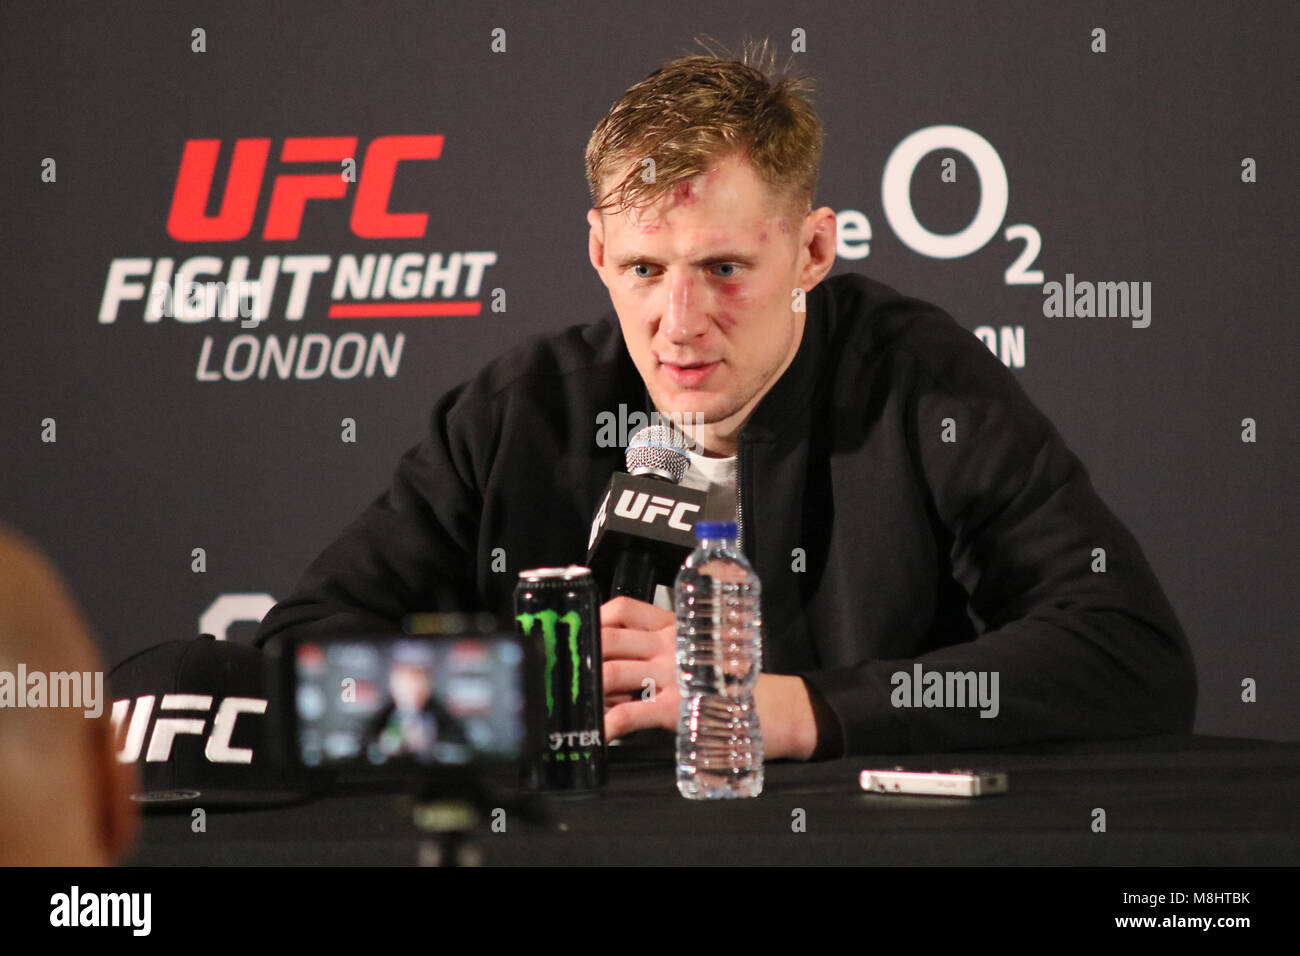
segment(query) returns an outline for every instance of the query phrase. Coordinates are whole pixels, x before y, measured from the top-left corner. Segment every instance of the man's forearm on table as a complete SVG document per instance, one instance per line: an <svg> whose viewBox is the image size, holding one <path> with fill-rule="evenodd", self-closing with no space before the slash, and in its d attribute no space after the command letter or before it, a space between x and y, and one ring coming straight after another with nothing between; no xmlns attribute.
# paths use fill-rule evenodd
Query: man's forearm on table
<svg viewBox="0 0 1300 956"><path fill-rule="evenodd" d="M761 674L755 692L755 701L763 738L765 759L788 758L802 760L810 759L816 750L818 740L817 727L812 699L808 687L802 678L789 675Z"/></svg>

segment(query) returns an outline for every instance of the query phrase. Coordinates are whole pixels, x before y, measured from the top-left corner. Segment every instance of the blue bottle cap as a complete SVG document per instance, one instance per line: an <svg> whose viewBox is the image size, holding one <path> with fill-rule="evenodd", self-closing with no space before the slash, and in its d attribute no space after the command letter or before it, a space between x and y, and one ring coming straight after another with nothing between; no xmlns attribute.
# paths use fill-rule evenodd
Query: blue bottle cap
<svg viewBox="0 0 1300 956"><path fill-rule="evenodd" d="M725 538L737 538L737 523L733 521L701 521L696 523L695 528L697 540Z"/></svg>

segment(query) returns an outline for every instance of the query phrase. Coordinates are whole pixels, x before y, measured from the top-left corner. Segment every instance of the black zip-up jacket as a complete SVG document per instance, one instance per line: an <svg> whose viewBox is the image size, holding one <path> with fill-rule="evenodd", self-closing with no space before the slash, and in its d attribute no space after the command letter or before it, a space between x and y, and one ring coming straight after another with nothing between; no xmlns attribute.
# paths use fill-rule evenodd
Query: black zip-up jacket
<svg viewBox="0 0 1300 956"><path fill-rule="evenodd" d="M1083 466L1003 364L945 312L855 273L825 279L808 294L805 330L795 360L760 402L739 436L738 484L744 549L762 581L764 671L803 676L819 711L820 756L994 747L1047 739L1108 738L1191 731L1196 697L1195 670L1184 633L1134 537L1098 497ZM393 629L406 612L484 606L508 621L518 570L583 562L592 515L611 473L622 467L623 448L597 445L598 415L652 408L612 310L599 322L532 339L494 361L435 403L427 436L400 460L390 487L310 565L290 597L268 612L255 639L260 645L276 635ZM913 676L918 661L923 672L998 673L997 716L976 705L903 707L900 672Z"/></svg>

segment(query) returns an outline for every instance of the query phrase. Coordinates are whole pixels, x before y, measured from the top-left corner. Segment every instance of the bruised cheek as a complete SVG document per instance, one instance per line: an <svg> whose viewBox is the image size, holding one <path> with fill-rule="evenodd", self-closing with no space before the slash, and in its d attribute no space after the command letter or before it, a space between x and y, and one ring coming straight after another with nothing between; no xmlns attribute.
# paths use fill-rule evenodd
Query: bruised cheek
<svg viewBox="0 0 1300 956"><path fill-rule="evenodd" d="M745 313L753 307L753 295L752 280L748 282L742 278L731 280L715 280L713 287L715 295L715 307L712 311L719 321L729 328L735 325Z"/></svg>

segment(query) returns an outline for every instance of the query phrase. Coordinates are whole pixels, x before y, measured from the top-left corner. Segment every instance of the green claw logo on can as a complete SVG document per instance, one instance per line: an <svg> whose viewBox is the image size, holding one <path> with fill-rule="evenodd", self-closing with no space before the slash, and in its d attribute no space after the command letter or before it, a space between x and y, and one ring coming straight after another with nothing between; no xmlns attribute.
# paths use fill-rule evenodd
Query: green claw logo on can
<svg viewBox="0 0 1300 956"><path fill-rule="evenodd" d="M579 566L523 569L514 593L514 618L517 632L528 647L537 651L530 668L529 693L536 696L537 722L537 752L524 771L528 787L546 790L594 790L604 785L606 777L603 718L602 665L599 620L600 591L589 569ZM544 697L545 715L540 705Z"/></svg>
<svg viewBox="0 0 1300 956"><path fill-rule="evenodd" d="M556 624L567 625L568 634L567 643L572 666L571 670L570 691L571 701L576 703L579 695L580 664L578 638L581 626L581 616L575 611L570 611L561 616L555 610L544 610L534 614L528 613L516 615L525 636L531 636L534 621L540 621L545 655L545 691L548 717L554 715L554 674L557 662L557 649Z"/></svg>

